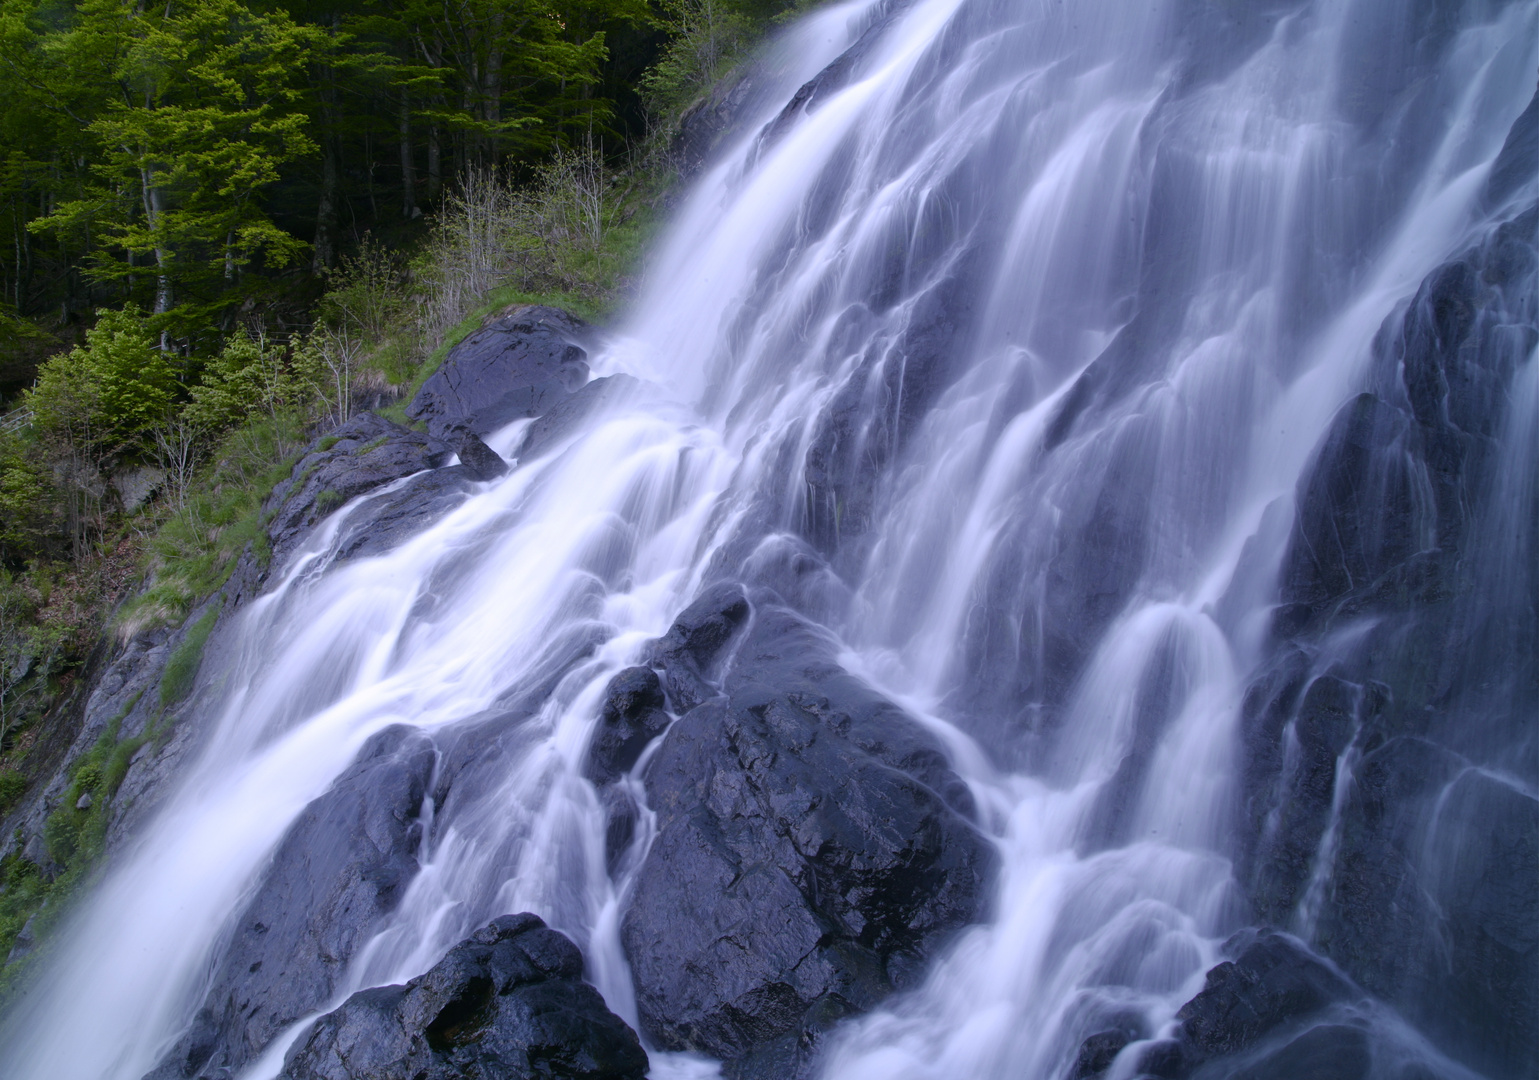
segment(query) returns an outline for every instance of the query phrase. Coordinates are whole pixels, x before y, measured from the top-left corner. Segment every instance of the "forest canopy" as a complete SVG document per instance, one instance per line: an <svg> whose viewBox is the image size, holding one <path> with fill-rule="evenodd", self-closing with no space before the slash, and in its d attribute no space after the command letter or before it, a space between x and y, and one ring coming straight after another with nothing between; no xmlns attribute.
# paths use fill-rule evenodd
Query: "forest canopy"
<svg viewBox="0 0 1539 1080"><path fill-rule="evenodd" d="M327 272L368 237L399 250L421 241L424 224L468 170L495 166L527 180L555 154L591 146L612 162L707 83L734 46L792 5L766 0L224 0L0 0L0 394L8 405L32 378L38 357L77 342L100 310L142 309L162 351L211 356L253 311L276 327L307 324Z"/></svg>

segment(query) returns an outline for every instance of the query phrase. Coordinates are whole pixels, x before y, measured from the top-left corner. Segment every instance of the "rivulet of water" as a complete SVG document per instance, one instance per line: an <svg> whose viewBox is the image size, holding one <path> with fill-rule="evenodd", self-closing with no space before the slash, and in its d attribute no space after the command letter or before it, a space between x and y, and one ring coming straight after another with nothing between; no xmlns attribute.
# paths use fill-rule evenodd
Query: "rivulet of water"
<svg viewBox="0 0 1539 1080"><path fill-rule="evenodd" d="M342 992L411 978L493 914L532 909L579 941L610 1007L636 1021L617 924L648 829L613 875L605 869L603 809L580 770L605 683L714 576L767 580L789 558L817 567L791 601L845 643L844 662L942 736L1004 858L989 921L964 933L919 989L836 1031L822 1074L831 1078L1060 1078L1087 1032L1124 1019L1153 1035L1198 988L1224 937L1249 917L1232 869L1241 694L1263 658L1299 481L1334 414L1362 387L1375 333L1429 272L1489 225L1480 190L1539 65L1539 4L1418 5L1395 0L1235 3L1188 0L918 0L833 7L810 16L781 42L784 92L697 183L652 261L645 292L592 366L638 376L645 389L595 418L551 455L519 466L398 550L333 565L329 546L358 504L343 509L239 619L229 667L202 677L222 694L202 757L75 919L50 967L5 1027L5 1075L30 1080L139 1080L188 1024L236 912L289 824L383 727L409 723L436 738L515 706L525 716L499 775L432 806L419 871L389 922L350 964ZM792 91L859 39L848 77L772 126ZM1503 437L1515 470L1532 469L1532 401ZM657 1053L653 1076L709 1075L710 1064ZM246 1071L250 1080L275 1075L293 1029ZM1514 393L1535 382L1531 355Z"/></svg>

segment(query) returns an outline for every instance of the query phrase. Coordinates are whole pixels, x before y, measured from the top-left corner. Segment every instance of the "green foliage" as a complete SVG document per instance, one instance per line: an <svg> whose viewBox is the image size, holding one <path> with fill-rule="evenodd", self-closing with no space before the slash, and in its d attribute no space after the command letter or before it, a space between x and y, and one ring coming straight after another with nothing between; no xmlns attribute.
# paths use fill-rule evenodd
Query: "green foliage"
<svg viewBox="0 0 1539 1080"><path fill-rule="evenodd" d="M109 443L122 444L161 423L169 415L176 386L176 373L165 353L158 350L140 312L132 305L120 311L103 311L94 327L87 332L85 347L72 350L67 361L79 364L98 390L101 413L100 427ZM45 372L61 360L44 365ZM40 415L38 423L47 423Z"/></svg>
<svg viewBox="0 0 1539 1080"><path fill-rule="evenodd" d="M33 415L32 428L42 440L66 453L100 463L168 417L176 387L176 372L166 355L157 349L141 313L131 306L119 311L103 311L96 325L86 333L85 344L53 358L41 366L37 382L24 398Z"/></svg>
<svg viewBox="0 0 1539 1080"><path fill-rule="evenodd" d="M668 35L665 49L639 82L649 108L667 131L683 110L725 77L773 25L813 6L814 0L658 0L659 23Z"/></svg>
<svg viewBox="0 0 1539 1080"><path fill-rule="evenodd" d="M44 880L38 866L14 854L0 861L0 957L9 954L16 938L26 924L43 906L50 892L50 884Z"/></svg>
<svg viewBox="0 0 1539 1080"><path fill-rule="evenodd" d="M202 0L144 8L113 0L87 0L76 8L72 24L37 41L41 56L63 59L53 74L87 79L101 88L71 111L83 123L91 166L76 195L33 223L34 232L57 230L73 238L96 237L86 271L94 282L134 291L136 282L153 283L154 312L196 317L209 309L195 297L234 284L237 274L256 258L276 268L293 261L304 245L268 218L258 195L279 179L281 167L315 151L306 115L298 108L305 66L332 42L317 28L296 25L284 11L258 12L234 0ZM55 86L50 96L61 106L76 94Z"/></svg>
<svg viewBox="0 0 1539 1080"><path fill-rule="evenodd" d="M0 814L4 814L14 807L24 795L29 786L27 779L21 771L13 767L0 769Z"/></svg>
<svg viewBox="0 0 1539 1080"><path fill-rule="evenodd" d="M222 432L259 413L274 416L286 409L302 408L315 394L315 358L302 342L295 346L279 346L264 336L254 338L242 329L232 336L218 356L208 363L201 382L190 390L190 400L181 415L199 431Z"/></svg>
<svg viewBox="0 0 1539 1080"><path fill-rule="evenodd" d="M60 628L38 618L37 596L29 591L17 577L0 566L0 745L12 734L20 718L19 691L26 681L44 680L51 674L61 648L63 635Z"/></svg>
<svg viewBox="0 0 1539 1080"><path fill-rule="evenodd" d="M0 562L7 557L35 557L44 550L54 526L53 482L42 454L29 432L0 432Z"/></svg>
<svg viewBox="0 0 1539 1080"><path fill-rule="evenodd" d="M712 85L738 60L753 37L756 22L744 5L724 0L660 0L662 19L670 34L669 44L662 58L648 72L642 81L643 91L651 108L661 115L675 115Z"/></svg>
<svg viewBox="0 0 1539 1080"><path fill-rule="evenodd" d="M197 603L225 583L248 543L260 560L268 551L261 505L276 484L290 475L305 437L304 417L289 411L272 416L253 415L220 440L183 507L170 515L147 544L154 583L123 605L118 618L118 632L129 636L146 627L180 623Z"/></svg>
<svg viewBox="0 0 1539 1080"><path fill-rule="evenodd" d="M159 686L159 700L162 707L169 707L183 698L191 689L200 666L204 647L219 615L219 609L216 605L203 615L188 631L185 637L168 659Z"/></svg>

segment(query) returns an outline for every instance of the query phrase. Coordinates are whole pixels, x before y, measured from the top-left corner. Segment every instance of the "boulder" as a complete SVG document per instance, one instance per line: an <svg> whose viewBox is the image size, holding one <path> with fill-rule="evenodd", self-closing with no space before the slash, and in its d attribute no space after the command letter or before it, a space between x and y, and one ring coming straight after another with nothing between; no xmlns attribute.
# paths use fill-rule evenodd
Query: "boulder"
<svg viewBox="0 0 1539 1080"><path fill-rule="evenodd" d="M996 853L972 825L970 796L938 746L909 716L839 668L822 633L765 597L746 632L748 601L735 587L719 587L690 607L654 650L672 699L679 684L701 701L672 725L644 775L649 802L657 817L657 835L638 873L621 937L632 963L642 1027L663 1048L695 1050L726 1060L729 1077L784 1080L807 1075L823 1032L844 1016L869 1009L893 991L913 984L934 951L982 913ZM708 685L729 643L737 646L720 693Z"/></svg>
<svg viewBox="0 0 1539 1080"><path fill-rule="evenodd" d="M477 481L487 481L495 479L507 473L509 468L508 464L480 438L475 433L467 431L459 433L456 442L458 453L462 465Z"/></svg>
<svg viewBox="0 0 1539 1080"><path fill-rule="evenodd" d="M664 637L653 643L648 652L649 662L665 671L664 683L669 698L678 712L686 712L716 694L712 681L722 649L748 618L750 606L741 586L734 583L724 583L709 588L679 616Z"/></svg>
<svg viewBox="0 0 1539 1080"><path fill-rule="evenodd" d="M599 725L590 748L586 774L596 783L602 785L612 782L632 768L649 742L664 731L670 720L660 679L650 667L629 667L617 674L608 685Z"/></svg>
<svg viewBox="0 0 1539 1080"><path fill-rule="evenodd" d="M463 429L481 437L517 419L540 416L589 381L584 343L588 337L588 326L569 314L556 308L525 304L511 309L484 325L451 349L441 366L426 381L407 408L407 417L425 423L431 437L447 440Z"/></svg>
<svg viewBox="0 0 1539 1080"><path fill-rule="evenodd" d="M352 995L342 1006L318 1020L290 1049L280 1076L286 1080L468 1080L489 1077L523 1080L643 1080L649 1061L634 1032L607 1008L595 988L581 981L583 960L575 944L530 913L499 917L451 950L435 967L404 985L373 988Z"/></svg>
<svg viewBox="0 0 1539 1080"><path fill-rule="evenodd" d="M1460 1064L1486 1075L1532 1075L1539 1069L1539 936L1534 933L1537 801L1533 796L1533 663L1539 637L1532 561L1517 523L1530 499L1507 460L1521 363L1539 340L1534 303L1539 275L1539 207L1530 202L1431 273L1380 329L1362 391L1337 414L1299 484L1272 632L1276 659L1248 693L1244 797L1252 826L1242 863L1254 911L1280 922L1296 919L1310 882L1318 883L1305 924L1313 946ZM1533 109L1514 127L1509 149L1532 145Z"/></svg>
<svg viewBox="0 0 1539 1080"><path fill-rule="evenodd" d="M400 487L372 499L348 518L335 545L335 558L340 559L367 557L387 552L441 520L468 498L478 477L465 466L457 465L423 472L411 477Z"/></svg>
<svg viewBox="0 0 1539 1080"><path fill-rule="evenodd" d="M258 1055L280 1031L326 1004L336 991L347 963L396 906L415 873L421 837L420 811L436 758L432 743L414 729L399 724L373 736L331 788L307 807L285 834L257 891L236 920L232 938L221 955L195 1025L148 1077L155 1080L230 1076Z"/></svg>

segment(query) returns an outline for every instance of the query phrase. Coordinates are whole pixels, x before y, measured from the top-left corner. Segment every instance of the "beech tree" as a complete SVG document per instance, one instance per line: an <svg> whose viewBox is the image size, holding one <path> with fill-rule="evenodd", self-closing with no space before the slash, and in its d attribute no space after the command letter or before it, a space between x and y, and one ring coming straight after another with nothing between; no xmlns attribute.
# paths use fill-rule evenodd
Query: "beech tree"
<svg viewBox="0 0 1539 1080"><path fill-rule="evenodd" d="M163 350L176 312L184 325L233 300L240 273L256 258L277 269L297 259L305 244L270 220L258 196L279 178L281 167L314 151L306 116L299 108L302 74L315 52L329 46L329 39L314 28L297 25L284 12L258 13L235 0L179 0L147 10L120 0L86 0L76 25L43 48L108 76L113 91L85 125L95 150L84 190L32 225L33 230L60 229L97 239L86 271L96 283L117 283L134 296L136 279L153 279L152 313L160 319ZM52 99L59 109L74 110L62 92Z"/></svg>

